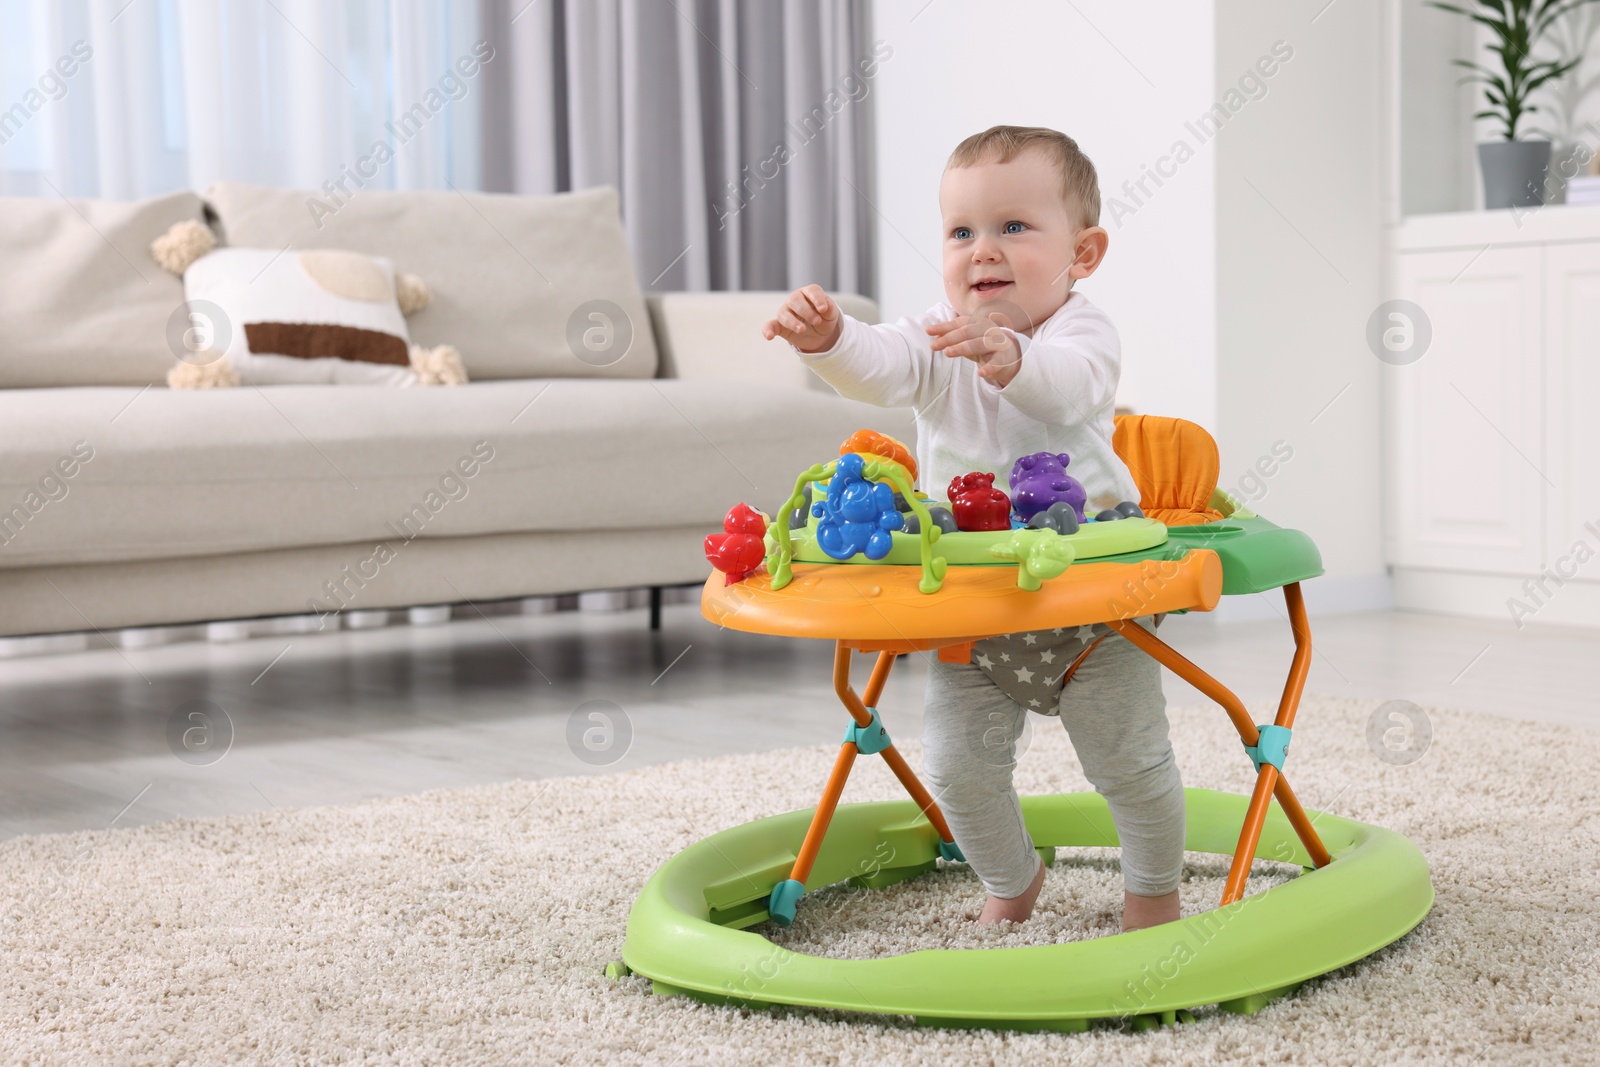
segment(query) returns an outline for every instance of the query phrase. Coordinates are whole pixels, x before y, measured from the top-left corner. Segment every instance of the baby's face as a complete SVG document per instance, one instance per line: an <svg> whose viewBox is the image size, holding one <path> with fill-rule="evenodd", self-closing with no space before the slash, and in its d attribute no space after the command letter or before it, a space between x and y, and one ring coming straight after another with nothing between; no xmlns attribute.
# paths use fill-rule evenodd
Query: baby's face
<svg viewBox="0 0 1600 1067"><path fill-rule="evenodd" d="M1074 261L1078 230L1062 197L1060 172L1042 150L1024 150L1007 163L989 162L946 170L940 185L940 203L944 226L943 271L948 303L965 316L989 301L1004 301L1020 308L1029 321L1009 324L1020 333L1028 334L1064 304L1074 280L1067 272Z"/></svg>

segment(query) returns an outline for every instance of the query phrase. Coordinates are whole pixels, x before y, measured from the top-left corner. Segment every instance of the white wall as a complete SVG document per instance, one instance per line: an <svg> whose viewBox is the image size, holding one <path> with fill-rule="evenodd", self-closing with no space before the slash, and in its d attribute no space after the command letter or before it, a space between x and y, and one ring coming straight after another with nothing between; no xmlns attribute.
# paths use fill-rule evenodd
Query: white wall
<svg viewBox="0 0 1600 1067"><path fill-rule="evenodd" d="M1471 55L1475 37L1471 21L1458 15L1429 7L1425 0L1388 0L1399 5L1400 185L1401 210L1405 215L1468 210L1481 203L1475 153L1472 114L1482 106L1482 87L1459 83L1466 72L1452 63L1457 58L1471 58L1482 63L1487 57Z"/></svg>
<svg viewBox="0 0 1600 1067"><path fill-rule="evenodd" d="M1124 362L1119 401L1141 412L1179 416L1214 429L1216 417L1214 150L1206 144L1176 174L1139 205L1118 190L1165 154L1178 138L1198 141L1184 126L1213 103L1213 18L1211 1L1169 0L1133 5L1094 0L994 0L981 4L941 0L875 0L873 36L894 49L876 77L877 180L873 198L877 223L880 304L886 320L921 312L943 298L938 184L947 156L962 139L995 124L1050 126L1072 135L1098 168L1102 189L1102 223L1111 234L1107 258L1098 272L1078 287L1110 316L1121 334ZM1134 212L1113 222L1109 202L1122 195Z"/></svg>
<svg viewBox="0 0 1600 1067"><path fill-rule="evenodd" d="M1307 584L1306 599L1311 608L1384 607L1390 594L1378 514L1382 472L1380 362L1365 342L1367 320L1382 299L1383 225L1388 183L1385 16L1380 4L1227 0L1218 5L1217 71L1220 90L1280 39L1295 53L1272 80L1268 93L1235 116L1217 139L1218 372L1219 418L1214 432L1221 450L1223 487L1234 486L1280 440L1294 455L1275 469L1254 507L1276 523L1310 532L1321 550L1328 576Z"/></svg>
<svg viewBox="0 0 1600 1067"><path fill-rule="evenodd" d="M1384 607L1390 596L1378 516L1381 480L1379 362L1365 346L1365 324L1380 297L1388 119L1382 81L1386 41L1380 4L1254 0L1160 0L1145 4L1004 0L979 5L940 0L876 0L875 34L895 50L877 77L877 207L881 303L886 318L919 312L940 299L938 180L949 151L964 137L996 123L1054 126L1076 137L1099 169L1110 248L1107 261L1082 290L1108 311L1123 337L1124 367L1119 400L1138 411L1182 417L1205 426L1219 442L1222 487L1251 499L1273 521L1310 532L1322 550L1328 576L1306 586L1312 610ZM1182 140L1196 153L1146 199L1122 191ZM1240 484L1279 441L1294 453L1255 489ZM1283 607L1230 597L1220 615L1271 617ZM1191 125L1220 102L1229 117L1208 137ZM1293 56L1257 67L1281 40ZM1135 210L1113 220L1117 196ZM1258 80L1240 90L1240 78L1253 72Z"/></svg>

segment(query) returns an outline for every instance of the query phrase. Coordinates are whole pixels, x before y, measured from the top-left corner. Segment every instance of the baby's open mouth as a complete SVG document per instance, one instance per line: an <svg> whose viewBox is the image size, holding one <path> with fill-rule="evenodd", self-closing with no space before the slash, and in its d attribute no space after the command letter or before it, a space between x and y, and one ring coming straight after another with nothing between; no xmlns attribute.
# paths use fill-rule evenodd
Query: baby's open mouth
<svg viewBox="0 0 1600 1067"><path fill-rule="evenodd" d="M983 293L988 293L993 292L1007 285L1012 284L1008 281L994 280L987 280L975 284L973 287L976 291Z"/></svg>

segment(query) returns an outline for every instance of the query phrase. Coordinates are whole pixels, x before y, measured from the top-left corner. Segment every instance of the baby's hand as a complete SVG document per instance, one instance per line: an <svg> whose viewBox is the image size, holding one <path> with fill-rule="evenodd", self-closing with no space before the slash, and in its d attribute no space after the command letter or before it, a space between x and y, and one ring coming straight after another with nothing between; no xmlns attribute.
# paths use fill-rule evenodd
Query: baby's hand
<svg viewBox="0 0 1600 1067"><path fill-rule="evenodd" d="M977 365L979 376L1003 388L1020 370L1021 352L1013 337L1000 327L1016 328L1000 310L990 310L981 319L965 316L927 326L933 351L944 351L947 356L972 359Z"/></svg>
<svg viewBox="0 0 1600 1067"><path fill-rule="evenodd" d="M828 350L836 344L842 331L842 315L837 305L819 285L812 284L797 290L790 294L774 319L768 321L763 328L763 336L770 341L780 336L802 352L819 352Z"/></svg>

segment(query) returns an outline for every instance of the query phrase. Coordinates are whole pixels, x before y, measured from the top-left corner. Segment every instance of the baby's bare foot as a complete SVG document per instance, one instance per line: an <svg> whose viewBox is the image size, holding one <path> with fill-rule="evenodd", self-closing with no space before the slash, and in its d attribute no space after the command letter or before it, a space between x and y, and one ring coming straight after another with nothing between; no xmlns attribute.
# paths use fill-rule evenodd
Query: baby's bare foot
<svg viewBox="0 0 1600 1067"><path fill-rule="evenodd" d="M1021 895L1011 898L989 896L977 921L981 926L1001 921L1022 922L1031 917L1037 898L1042 888L1045 872L1045 866L1041 857L1037 872L1028 888Z"/></svg>
<svg viewBox="0 0 1600 1067"><path fill-rule="evenodd" d="M1125 891L1125 902L1123 920L1123 932L1129 932L1178 920L1180 916L1179 891L1175 890L1160 896L1140 896Z"/></svg>

